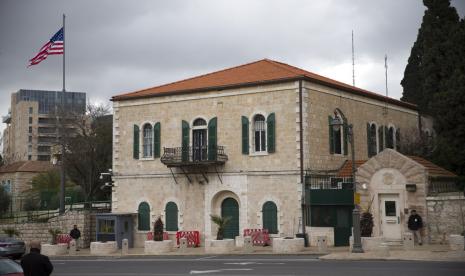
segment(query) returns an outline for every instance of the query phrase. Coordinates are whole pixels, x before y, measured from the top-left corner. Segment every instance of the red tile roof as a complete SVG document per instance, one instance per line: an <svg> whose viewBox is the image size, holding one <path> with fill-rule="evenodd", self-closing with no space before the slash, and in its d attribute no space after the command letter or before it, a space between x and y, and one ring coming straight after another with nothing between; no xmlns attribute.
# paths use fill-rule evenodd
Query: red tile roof
<svg viewBox="0 0 465 276"><path fill-rule="evenodd" d="M309 81L339 89L355 94L372 98L416 110L416 105L390 98L325 77L284 63L267 59L263 59L258 61L222 70L167 84L112 97L112 101L120 101L148 97L166 96L176 94L184 94L204 91L217 90L256 85L267 84L304 79Z"/></svg>
<svg viewBox="0 0 465 276"><path fill-rule="evenodd" d="M434 177L457 177L457 175L423 158L416 156L405 156L418 163L425 168L428 172L429 176ZM347 160L342 166L339 170L337 174L338 177L352 177L352 160ZM363 165L368 160L355 160L356 169Z"/></svg>
<svg viewBox="0 0 465 276"><path fill-rule="evenodd" d="M0 167L0 173L4 173L25 172L45 172L55 168L49 161L20 161L11 164L5 165Z"/></svg>
<svg viewBox="0 0 465 276"><path fill-rule="evenodd" d="M338 177L351 177L352 175L352 162L351 160L347 160L340 169L337 174ZM356 169L366 162L368 160L357 160L356 159L355 164Z"/></svg>
<svg viewBox="0 0 465 276"><path fill-rule="evenodd" d="M409 158L420 164L425 167L428 171L429 176L438 177L457 177L457 175L433 163L423 158L416 156L406 156Z"/></svg>

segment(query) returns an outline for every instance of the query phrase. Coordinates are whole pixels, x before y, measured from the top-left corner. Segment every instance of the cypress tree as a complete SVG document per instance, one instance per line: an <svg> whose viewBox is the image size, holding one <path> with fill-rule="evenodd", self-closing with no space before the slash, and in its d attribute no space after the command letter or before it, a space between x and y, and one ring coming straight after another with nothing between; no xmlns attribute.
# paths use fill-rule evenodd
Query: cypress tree
<svg viewBox="0 0 465 276"><path fill-rule="evenodd" d="M424 0L423 2L427 9L424 14L422 23L418 33L417 39L412 48L410 57L404 73L404 77L400 84L403 86L403 95L401 100L417 104L420 112L433 115L432 104L434 95L444 89L444 82L448 77L452 66L450 58L450 51L453 46L450 39L459 23L459 18L456 9L450 6L450 0Z"/></svg>

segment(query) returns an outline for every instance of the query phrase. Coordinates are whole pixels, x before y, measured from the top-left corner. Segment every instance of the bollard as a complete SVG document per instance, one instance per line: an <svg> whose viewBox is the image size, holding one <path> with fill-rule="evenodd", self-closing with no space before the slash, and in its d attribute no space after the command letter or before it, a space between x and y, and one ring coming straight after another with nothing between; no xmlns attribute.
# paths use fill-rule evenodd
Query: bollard
<svg viewBox="0 0 465 276"><path fill-rule="evenodd" d="M403 238L403 246L404 250L410 250L414 249L414 238L413 233L407 232L408 233L404 233Z"/></svg>
<svg viewBox="0 0 465 276"><path fill-rule="evenodd" d="M243 246L244 252L248 253L252 253L254 251L253 248L253 244L251 236L247 236L243 238L244 242Z"/></svg>
<svg viewBox="0 0 465 276"><path fill-rule="evenodd" d="M326 253L328 252L327 243L327 237L325 236L318 236L317 239L318 252L321 253Z"/></svg>
<svg viewBox="0 0 465 276"><path fill-rule="evenodd" d="M129 246L128 243L128 239L123 239L122 242L122 255L128 255L128 250Z"/></svg>
<svg viewBox="0 0 465 276"><path fill-rule="evenodd" d="M180 239L179 244L179 248L181 252L185 252L188 246L187 240L188 239L184 237Z"/></svg>
<svg viewBox="0 0 465 276"><path fill-rule="evenodd" d="M76 247L77 243L76 245L76 240L74 239L72 239L69 244L69 255L76 255L76 249L77 249Z"/></svg>

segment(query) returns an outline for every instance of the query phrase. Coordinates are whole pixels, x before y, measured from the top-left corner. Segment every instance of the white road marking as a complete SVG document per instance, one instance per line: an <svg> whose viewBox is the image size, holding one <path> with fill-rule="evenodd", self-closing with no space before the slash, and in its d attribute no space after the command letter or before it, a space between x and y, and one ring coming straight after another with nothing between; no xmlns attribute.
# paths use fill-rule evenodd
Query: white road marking
<svg viewBox="0 0 465 276"><path fill-rule="evenodd" d="M190 274L204 274L220 272L225 271L250 271L254 269L246 268L242 268L244 269L227 269L209 270L202 270L204 271L196 270L192 270L191 269Z"/></svg>

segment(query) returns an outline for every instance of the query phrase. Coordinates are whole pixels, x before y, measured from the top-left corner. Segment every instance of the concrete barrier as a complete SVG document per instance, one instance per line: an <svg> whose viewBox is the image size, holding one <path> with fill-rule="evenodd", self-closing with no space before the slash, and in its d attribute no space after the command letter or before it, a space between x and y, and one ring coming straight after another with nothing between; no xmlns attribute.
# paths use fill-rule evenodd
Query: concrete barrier
<svg viewBox="0 0 465 276"><path fill-rule="evenodd" d="M144 244L144 250L145 254L153 255L157 255L165 253L171 252L173 248L173 241L171 240L157 241L149 240L151 241L145 241Z"/></svg>
<svg viewBox="0 0 465 276"><path fill-rule="evenodd" d="M122 255L128 255L129 248L128 239L123 239L122 242Z"/></svg>
<svg viewBox="0 0 465 276"><path fill-rule="evenodd" d="M318 236L317 240L318 252L321 253L327 253L328 251L327 241L327 237L325 236Z"/></svg>
<svg viewBox="0 0 465 276"><path fill-rule="evenodd" d="M75 241L74 239L70 241L69 246L69 255L76 255L77 248L76 247L76 239Z"/></svg>
<svg viewBox="0 0 465 276"><path fill-rule="evenodd" d="M209 254L227 254L233 252L235 248L235 240L233 239L226 239L222 240L206 240L205 243L205 252Z"/></svg>
<svg viewBox="0 0 465 276"><path fill-rule="evenodd" d="M105 242L91 242L90 249L91 256L92 255L105 255L112 254L116 253L118 249L116 241L109 241Z"/></svg>
<svg viewBox="0 0 465 276"><path fill-rule="evenodd" d="M361 241L362 247L365 252L375 251L379 250L379 246L384 242L384 238L382 237L361 237ZM352 252L353 244L353 238L352 235L349 239L350 244L349 251Z"/></svg>
<svg viewBox="0 0 465 276"><path fill-rule="evenodd" d="M303 251L304 247L304 239L302 238L290 238L292 239L284 238L274 238L272 248L273 246L273 253L295 253Z"/></svg>
<svg viewBox="0 0 465 276"><path fill-rule="evenodd" d="M252 238L253 237L247 236L243 238L243 251L246 253L252 253L254 251Z"/></svg>
<svg viewBox="0 0 465 276"><path fill-rule="evenodd" d="M41 247L41 252L43 255L50 256L65 255L68 253L67 250L68 244L64 243L60 244L42 244Z"/></svg>
<svg viewBox="0 0 465 276"><path fill-rule="evenodd" d="M242 236L236 236L235 239L235 246L238 247L242 248L244 245L244 237Z"/></svg>
<svg viewBox="0 0 465 276"><path fill-rule="evenodd" d="M181 252L185 252L188 246L188 243L187 238L183 237L184 238L180 238L179 243L179 248Z"/></svg>
<svg viewBox="0 0 465 276"><path fill-rule="evenodd" d="M403 236L403 246L404 250L412 250L414 247L414 238L413 233L409 232L405 232Z"/></svg>
<svg viewBox="0 0 465 276"><path fill-rule="evenodd" d="M464 236L460 235L449 235L449 243L450 249L456 251L460 251L464 250Z"/></svg>

